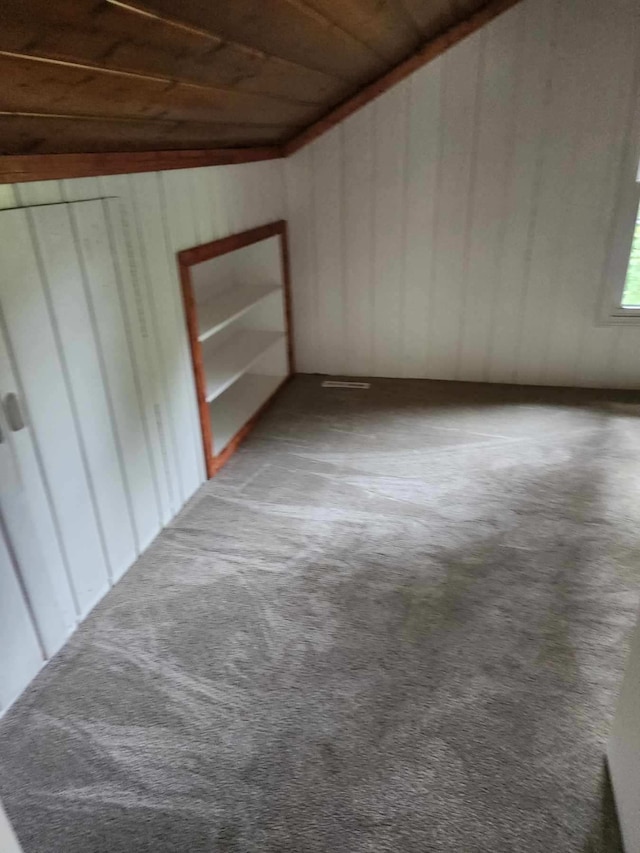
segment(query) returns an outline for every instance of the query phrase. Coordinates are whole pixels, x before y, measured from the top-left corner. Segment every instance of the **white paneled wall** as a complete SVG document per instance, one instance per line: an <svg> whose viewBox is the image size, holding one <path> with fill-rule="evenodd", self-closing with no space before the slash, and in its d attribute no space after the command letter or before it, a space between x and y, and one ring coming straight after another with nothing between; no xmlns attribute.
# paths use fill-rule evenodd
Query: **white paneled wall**
<svg viewBox="0 0 640 853"><path fill-rule="evenodd" d="M640 381L640 326L602 326L596 320L620 164L635 103L640 55L640 15L636 0L525 0L288 159L285 164L290 227L297 363L301 371L368 375L570 385L637 386Z"/></svg>
<svg viewBox="0 0 640 853"><path fill-rule="evenodd" d="M10 466L0 484L0 497L13 516L0 524L0 596L4 601L0 630L7 673L0 691L0 714L164 525L204 480L203 454L175 254L181 249L285 217L282 161L269 161L255 164L0 186L0 392L16 392L24 402L30 428L11 434L11 449L21 475L13 486L9 481ZM6 550L12 531L27 523L18 511L21 500L28 508L45 561L28 549L29 536L22 536L23 554Z"/></svg>

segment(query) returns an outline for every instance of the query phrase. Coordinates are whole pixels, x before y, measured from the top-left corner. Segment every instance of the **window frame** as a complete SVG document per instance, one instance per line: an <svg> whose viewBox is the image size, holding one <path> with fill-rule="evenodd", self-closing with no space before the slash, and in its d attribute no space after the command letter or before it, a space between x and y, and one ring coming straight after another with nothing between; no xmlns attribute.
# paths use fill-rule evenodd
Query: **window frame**
<svg viewBox="0 0 640 853"><path fill-rule="evenodd" d="M635 119L624 148L620 170L618 188L612 222L601 302L598 319L600 325L629 325L640 324L640 306L632 308L623 308L622 301L640 204L640 109L640 102L634 111Z"/></svg>

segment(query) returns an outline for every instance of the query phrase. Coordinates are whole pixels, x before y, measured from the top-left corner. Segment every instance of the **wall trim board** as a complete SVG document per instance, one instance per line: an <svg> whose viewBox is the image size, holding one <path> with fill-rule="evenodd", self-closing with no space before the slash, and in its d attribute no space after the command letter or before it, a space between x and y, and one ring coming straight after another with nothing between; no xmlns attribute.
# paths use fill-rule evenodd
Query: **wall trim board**
<svg viewBox="0 0 640 853"><path fill-rule="evenodd" d="M286 220L280 220L239 233L230 235L216 240L183 250L177 253L179 268L186 268L245 247L273 236L282 235L286 229Z"/></svg>
<svg viewBox="0 0 640 853"><path fill-rule="evenodd" d="M291 155L321 136L355 112L470 35L474 33L494 19L520 2L522 0L491 0L484 7L467 18L426 43L415 53L332 110L322 118L295 136L283 145L285 157Z"/></svg>
<svg viewBox="0 0 640 853"><path fill-rule="evenodd" d="M277 145L250 148L206 149L103 153L12 155L0 156L0 184L22 183L54 179L92 177L224 165L230 165L277 159L284 157L282 148Z"/></svg>

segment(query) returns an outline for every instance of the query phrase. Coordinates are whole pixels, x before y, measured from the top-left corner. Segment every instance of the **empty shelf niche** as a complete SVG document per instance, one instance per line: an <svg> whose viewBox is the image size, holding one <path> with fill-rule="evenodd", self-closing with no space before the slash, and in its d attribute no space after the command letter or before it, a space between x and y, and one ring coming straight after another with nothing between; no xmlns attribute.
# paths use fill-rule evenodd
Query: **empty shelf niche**
<svg viewBox="0 0 640 853"><path fill-rule="evenodd" d="M213 450L215 455L220 454L238 432L259 410L275 392L288 374L288 367L285 337L281 336L253 363L250 371L245 373L225 391L209 404L209 408L213 438Z"/></svg>
<svg viewBox="0 0 640 853"><path fill-rule="evenodd" d="M256 361L277 342L281 343L283 351L286 351L286 335L284 329L284 307L280 291L264 299L215 334L208 337L202 345L202 353L205 378L205 396L207 404L216 399L253 367Z"/></svg>
<svg viewBox="0 0 640 853"><path fill-rule="evenodd" d="M198 264L192 268L192 285L197 308L198 324L198 339L202 343L242 316L265 298L276 292L283 293L280 252L278 238L274 237Z"/></svg>

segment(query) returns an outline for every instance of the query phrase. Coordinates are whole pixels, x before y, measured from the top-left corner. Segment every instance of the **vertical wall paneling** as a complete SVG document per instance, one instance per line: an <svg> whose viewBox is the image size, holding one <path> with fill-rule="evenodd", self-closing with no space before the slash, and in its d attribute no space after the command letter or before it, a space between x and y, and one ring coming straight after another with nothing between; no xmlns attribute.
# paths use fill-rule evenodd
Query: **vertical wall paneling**
<svg viewBox="0 0 640 853"><path fill-rule="evenodd" d="M8 185L0 185L0 209L4 209L11 208L16 206L16 194L15 189L12 185Z"/></svg>
<svg viewBox="0 0 640 853"><path fill-rule="evenodd" d="M61 182L53 180L24 183L19 183L15 185L16 197L16 206L27 206L48 204L60 202L63 198L61 190Z"/></svg>
<svg viewBox="0 0 640 853"><path fill-rule="evenodd" d="M292 268L305 272L298 282L293 281L293 322L297 368L302 372L319 371L318 316L316 300L316 247L314 226L315 208L313 201L312 169L311 164L314 145L308 145L285 162L288 206L290 211L295 213L289 220L290 255Z"/></svg>
<svg viewBox="0 0 640 853"><path fill-rule="evenodd" d="M173 283L168 264L168 251L165 244L164 226L160 213L161 200L158 177L154 172L130 176L131 195L144 263L144 270L149 297L150 315L157 353L154 363L157 369L154 374L161 386L160 391L162 402L159 421L172 514L181 506L183 493L179 459L179 448L176 412L180 410L182 396L177 392L181 381L180 361L176 354L176 340L181 331L176 328L175 310L171 292Z"/></svg>
<svg viewBox="0 0 640 853"><path fill-rule="evenodd" d="M197 244L209 242L217 236L217 225L214 218L216 211L212 199L212 194L207 177L209 170L205 167L188 170L191 183L191 196L194 213L194 218Z"/></svg>
<svg viewBox="0 0 640 853"><path fill-rule="evenodd" d="M36 632L20 587L13 561L0 524L0 647L4 651L0 658L0 712L6 709L37 673L42 665L43 660ZM7 474L0 459L0 473ZM0 455L4 449L0 444Z"/></svg>
<svg viewBox="0 0 640 853"><path fill-rule="evenodd" d="M95 314L87 295L67 205L47 205L33 208L29 213L33 233L42 263L43 282L51 312L50 318L68 382L69 395L99 531L111 579L130 563L133 555L132 531L127 511L123 478L116 445L113 420L105 391L102 360L95 332Z"/></svg>
<svg viewBox="0 0 640 853"><path fill-rule="evenodd" d="M439 59L410 78L408 84L410 94L408 110L405 217L404 270L404 288L403 347L401 356L404 377L424 377L428 364L428 332L430 302L433 286L433 260L435 256L435 234L439 177L439 162L441 99L441 81L443 58Z"/></svg>
<svg viewBox="0 0 640 853"><path fill-rule="evenodd" d="M116 242L122 229L118 216L118 203L113 200L106 202L83 202L72 207L71 214L90 307L94 334L101 363L104 387L117 450L117 469L121 475L124 491L122 505L129 513L129 528L133 536L133 545L136 551L157 532L159 524L148 443L142 415L139 387L135 374L135 354L131 341L131 330L120 279L115 264L117 256ZM121 562L117 577L131 563Z"/></svg>
<svg viewBox="0 0 640 853"><path fill-rule="evenodd" d="M344 363L340 369L349 364L349 373L367 375L373 370L372 326L373 322L374 218L373 214L374 166L375 113L373 105L369 105L348 118L341 126L343 135L343 159L340 177L342 184L344 278L343 283L346 318ZM299 157L305 149L294 156Z"/></svg>
<svg viewBox="0 0 640 853"><path fill-rule="evenodd" d="M323 278L321 297L325 304L345 303L345 324L322 312L300 309L296 332L303 371L327 370L325 348L315 343L330 339L343 324L345 341L332 349L330 369L336 373L535 383L635 387L640 383L639 326L602 326L597 311L615 195L615 182L630 130L628 118L640 56L640 22L636 0L525 0L352 116L286 161L294 298L307 303L316 287L319 254L332 256L334 297L326 292L327 276ZM343 212L344 228L338 236L318 221L314 192L323 183L326 157L335 157L335 139L341 130L344 142L332 189L332 209ZM397 120L406 106L409 97L406 121Z"/></svg>
<svg viewBox="0 0 640 853"><path fill-rule="evenodd" d="M109 198L106 212L122 298L122 309L126 324L128 342L131 354L136 392L139 401L141 421L148 452L155 506L150 500L145 500L141 508L147 519L138 519L138 540L140 548L144 548L155 534L159 526L169 520L172 514L163 425L167 420L167 413L162 413L162 377L158 366L157 333L154 328L154 303L149 293L146 269L140 243L140 238L126 174L100 178L101 195ZM123 226L118 228L113 223L114 216ZM134 503L139 498L134 494Z"/></svg>
<svg viewBox="0 0 640 853"><path fill-rule="evenodd" d="M98 198L100 195L100 182L98 177L87 177L86 178L70 179L65 179L60 182L63 199L67 201L79 201Z"/></svg>
<svg viewBox="0 0 640 853"><path fill-rule="evenodd" d="M518 60L524 33L523 7L517 7L513 15L504 15L487 31L476 105L477 133L474 192L469 200L467 242L465 249L465 284L460 345L458 351L457 374L478 381L486 380L486 368L492 311L495 307L493 290L498 272L498 262L504 247L507 193L514 151L515 123L515 100L517 96L519 76Z"/></svg>
<svg viewBox="0 0 640 853"><path fill-rule="evenodd" d="M197 244L195 217L189 169L160 173L160 182L167 262L171 282L170 293L175 320L174 330L186 327L182 302L178 288L178 271L175 256L177 252ZM182 397L180 402L177 429L178 435L184 436L179 459L183 500L193 492L204 476L204 465L201 446L198 436L198 421L195 400L195 387L191 370L187 343L183 334L174 334L175 344L174 356L178 359L176 366L180 366L182 374L189 378L176 389ZM191 440L187 446L186 436L190 436Z"/></svg>
<svg viewBox="0 0 640 853"><path fill-rule="evenodd" d="M211 210L212 239L219 238L231 232L228 207L224 202L228 182L226 181L227 167L220 167L205 170L203 190L206 194Z"/></svg>
<svg viewBox="0 0 640 853"><path fill-rule="evenodd" d="M0 486L0 515L18 565L26 597L36 621L44 652L49 657L56 652L75 627L76 613L56 532L33 445L31 430L27 427L15 431L9 430L6 420L0 411L0 428L3 434L0 449L4 469ZM2 328L0 328L0 397L14 393L20 400L23 395L15 377Z"/></svg>
<svg viewBox="0 0 640 853"><path fill-rule="evenodd" d="M38 534L40 549L46 556L46 568L53 591L51 600L60 611L67 635L71 633L76 623L79 610L74 596L71 578L56 514L53 510L52 498L44 472L42 455L36 443L31 428L9 433L9 441L16 458L25 499ZM13 393L17 395L28 423L30 419L24 391L12 353L8 346L8 336L0 301L0 389L3 394ZM34 586L40 585L40 572L33 582ZM49 636L46 624L42 630L44 637ZM50 587L46 582L43 586L47 591ZM26 583L30 586L30 580L26 577Z"/></svg>
<svg viewBox="0 0 640 853"><path fill-rule="evenodd" d="M574 165L574 184L571 194L571 211L565 227L565 250L561 254L555 276L554 302L549 323L549 340L546 348L543 380L552 383L577 382L580 370L579 358L584 327L579 313L572 308L582 297L584 279L588 280L592 269L603 270L608 236L608 224L613 212L613 194L616 184L613 163L619 163L623 153L625 134L618 129L626 126L629 109L629 90L618 81L628 81L633 74L634 57L633 44L628 42L633 33L621 28L619 18L609 15L606 8L598 6L598 13L590 17L584 29L580 52L585 63L595 62L599 66L608 68L611 76L602 74L594 80L586 98L583 92L582 123ZM606 330L617 337L630 330L632 340L639 340L634 329L610 328ZM589 111L591 100L608 103L608 111ZM626 366L611 364L609 368L623 375ZM595 316L599 301L587 294ZM594 194L602 201L597 207L589 203ZM626 40L628 49L619 50Z"/></svg>
<svg viewBox="0 0 640 853"><path fill-rule="evenodd" d="M375 375L384 376L392 375L401 356L405 260L404 232L406 209L406 184L405 173L408 84L404 82L395 89L376 100L373 105L375 134L374 157L376 179L373 202L374 263L373 278L373 370Z"/></svg>
<svg viewBox="0 0 640 853"><path fill-rule="evenodd" d="M6 323L8 337L19 372L31 428L42 457L44 472L51 492L80 614L85 614L107 590L108 572L81 447L81 443L69 393L69 379L63 363L43 284L36 247L32 241L26 210L16 209L2 211L0 223L3 247L3 263L0 269L0 302Z"/></svg>
<svg viewBox="0 0 640 853"><path fill-rule="evenodd" d="M492 293L492 302L485 378L490 381L511 382L516 379L516 355L519 343L518 319L522 313L529 280L532 241L537 214L538 197L545 140L548 130L547 116L551 94L551 80L555 58L554 42L559 4L556 0L540 0L534 3L526 2L519 7L519 14L524 18L522 42L518 42L517 88L513 106L513 149L510 155L510 168L506 178L506 196L502 243L498 250L496 278Z"/></svg>
<svg viewBox="0 0 640 853"><path fill-rule="evenodd" d="M606 144L609 158L607 174L598 211L600 240L591 240L581 257L583 265L578 274L589 276L592 269L600 270L603 281L607 281L613 239L619 213L618 202L623 183L634 180L638 163L635 157L628 157L633 150L637 152L640 139L640 50L632 48L640 42L640 16L635 15L636 28L629 27L616 16L601 22L602 31L609 35L609 55L605 62L619 64L614 80L600 79L600 98L606 98L611 107L612 120L600 119L596 126L595 142L598 147L597 156L601 157L601 145ZM624 340L634 341L636 353L640 338L633 327L603 326L594 329L582 324L575 359L576 380L583 384L599 384L602 376L613 374L626 377L625 385L638 385L635 367L637 356L628 361L626 347L618 345ZM590 293L595 312L601 313L603 303L610 294L602 292ZM628 62L635 63L635 85L629 85ZM616 107L626 111L626 129L622 131L623 119L617 117Z"/></svg>
<svg viewBox="0 0 640 853"><path fill-rule="evenodd" d="M474 178L478 167L475 160L478 131L478 116L476 106L482 49L487 37L485 29L461 43L459 49L448 52L444 57L440 141L440 179L437 198L438 223L436 233L434 288L429 327L428 372L434 378L455 379L468 267L469 226L470 212L473 208L475 185Z"/></svg>
<svg viewBox="0 0 640 853"><path fill-rule="evenodd" d="M517 380L536 384L543 381L544 363L552 322L552 312L557 290L561 285L558 276L570 221L576 214L573 197L576 185L576 168L581 135L585 122L589 120L587 93L581 84L585 66L590 61L585 43L588 30L585 24L575 28L576 4L570 1L561 4L557 27L564 37L560 39L554 66L547 129L545 133L541 175L529 270L530 281L519 322L519 342L517 360Z"/></svg>
<svg viewBox="0 0 640 853"><path fill-rule="evenodd" d="M342 131L339 127L325 135L322 146L313 146L312 151L314 183L313 194L315 209L316 234L317 244L316 291L318 319L320 334L318 344L322 359L322 372L331 373L338 372L342 363L345 338L344 322L345 316L342 281L343 269L342 259L343 221L340 186L340 173L342 158Z"/></svg>

